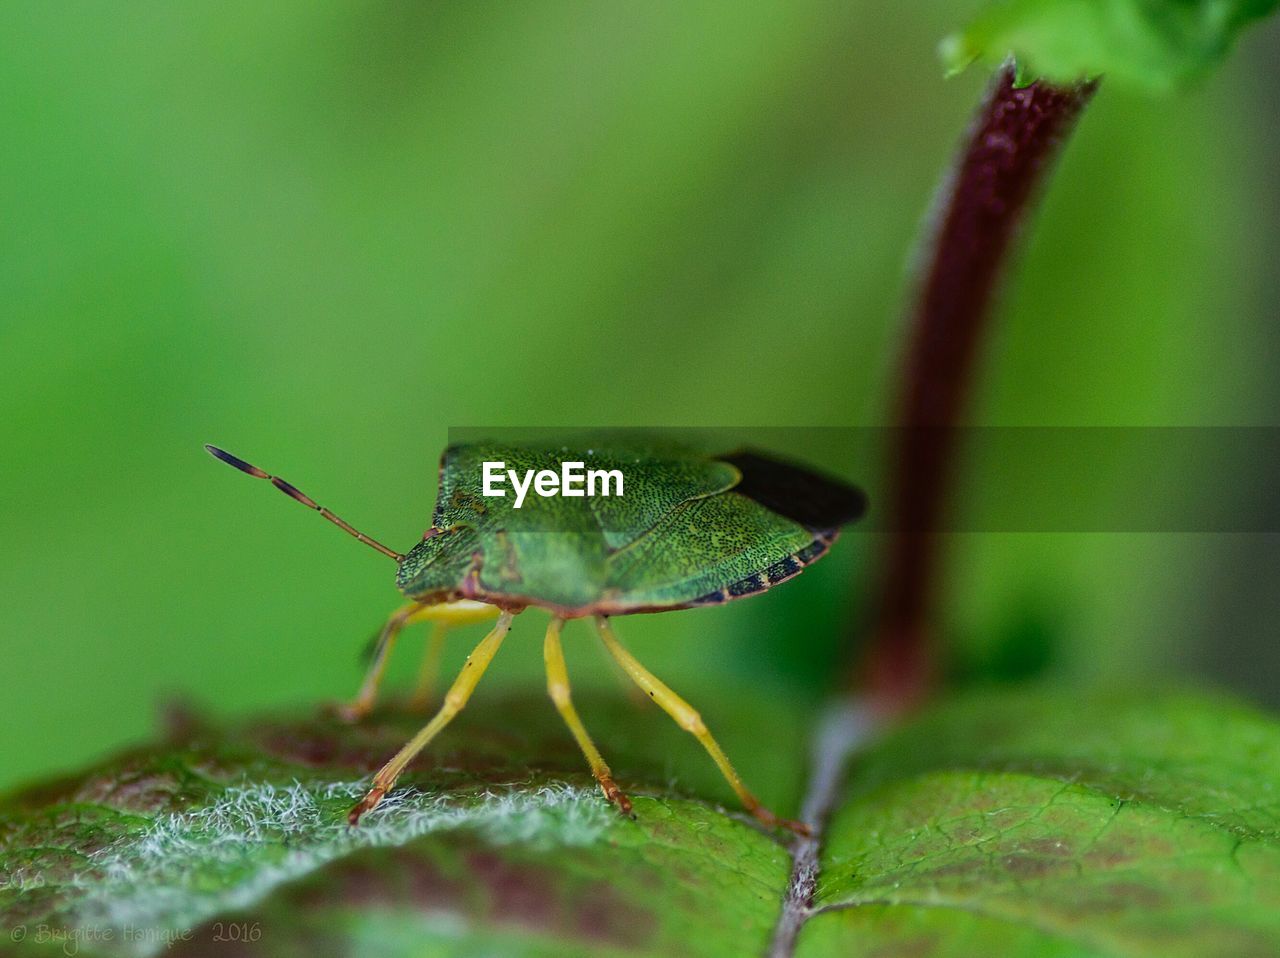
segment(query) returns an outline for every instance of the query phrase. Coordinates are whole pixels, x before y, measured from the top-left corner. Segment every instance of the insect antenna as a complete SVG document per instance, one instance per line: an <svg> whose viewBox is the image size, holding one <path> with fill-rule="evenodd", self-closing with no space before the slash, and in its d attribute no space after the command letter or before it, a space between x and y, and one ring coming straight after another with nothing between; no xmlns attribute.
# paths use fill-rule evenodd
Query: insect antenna
<svg viewBox="0 0 1280 958"><path fill-rule="evenodd" d="M257 467L211 444L205 444L205 448L211 455L225 463L253 477L267 480L279 490L304 505L318 512L325 518L363 543L398 562L403 560L404 556L392 550L379 542L359 531L328 509L321 506L304 493L283 479L269 474Z"/></svg>

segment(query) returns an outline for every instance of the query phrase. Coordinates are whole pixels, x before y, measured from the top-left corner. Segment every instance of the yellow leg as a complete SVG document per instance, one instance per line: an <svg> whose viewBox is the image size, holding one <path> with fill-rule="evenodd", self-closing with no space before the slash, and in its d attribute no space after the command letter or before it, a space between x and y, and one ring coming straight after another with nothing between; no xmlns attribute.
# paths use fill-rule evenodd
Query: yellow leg
<svg viewBox="0 0 1280 958"><path fill-rule="evenodd" d="M591 739L572 703L568 676L560 639L563 619L553 617L548 626L545 639L544 652L548 689L551 699L580 747L607 799L616 805L623 814L631 814L632 803L613 780L611 771Z"/></svg>
<svg viewBox="0 0 1280 958"><path fill-rule="evenodd" d="M405 626L419 622L432 621L445 630L452 626L487 620L497 616L501 610L491 605L467 600L426 605L411 603L397 610L385 624L376 642L372 661L355 699L350 702L336 707L336 714L345 721L358 721L366 717L374 707L387 664L400 632ZM429 648L429 656L433 653L438 665L439 651L437 647L434 652ZM433 643L437 645L441 636L433 639ZM418 695L422 690L422 682L420 678Z"/></svg>
<svg viewBox="0 0 1280 958"><path fill-rule="evenodd" d="M501 610L497 607L489 604L471 600L457 600L457 601L417 606L407 620L406 624L430 621L442 623L450 627L489 620L499 617Z"/></svg>
<svg viewBox="0 0 1280 958"><path fill-rule="evenodd" d="M353 722L361 720L369 714L376 703L378 691L392 650L402 629L422 607L416 603L412 603L397 610L388 620L378 637L369 669L354 700L336 707L336 714L345 721Z"/></svg>
<svg viewBox="0 0 1280 958"><path fill-rule="evenodd" d="M362 800L351 809L348 818L350 825L356 825L362 815L375 807L390 790L408 763L462 710L510 628L514 613L502 612L495 626L476 647L468 657L460 673L446 694L441 708L426 726L421 730L375 775L371 789Z"/></svg>
<svg viewBox="0 0 1280 958"><path fill-rule="evenodd" d="M450 628L448 623L437 621L432 628L422 660L415 688L408 702L410 709L417 711L425 711L430 704L434 694L445 637Z"/></svg>
<svg viewBox="0 0 1280 958"><path fill-rule="evenodd" d="M491 605L470 600L460 600L423 607L409 617L407 624L431 620L433 627L420 668L417 683L408 703L411 709L425 711L430 704L434 692L445 635L451 629L457 626L488 620L498 616L501 610Z"/></svg>
<svg viewBox="0 0 1280 958"><path fill-rule="evenodd" d="M694 735L710 755L747 810L768 827L782 827L801 835L809 835L809 829L805 824L781 818L763 806L745 786L721 748L711 735L697 712L660 680L649 672L618 642L607 619L602 616L596 618L597 629L604 644L631 679L684 729Z"/></svg>

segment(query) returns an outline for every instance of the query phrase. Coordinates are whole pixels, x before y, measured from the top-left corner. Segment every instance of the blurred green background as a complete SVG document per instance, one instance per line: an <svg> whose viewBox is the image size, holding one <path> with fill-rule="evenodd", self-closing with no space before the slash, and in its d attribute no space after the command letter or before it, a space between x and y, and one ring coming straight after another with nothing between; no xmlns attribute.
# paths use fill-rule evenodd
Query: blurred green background
<svg viewBox="0 0 1280 958"><path fill-rule="evenodd" d="M911 249L929 200L986 82L979 72L943 81L934 46L975 4L930 2L334 3L5 4L0 9L3 214L0 218L0 601L3 641L0 785L65 768L150 733L158 701L179 693L223 715L342 698L356 689L359 648L397 602L391 564L269 491L211 462L200 445L212 440L284 476L388 544L405 549L429 523L437 458L450 425L871 425L885 421ZM1279 33L1274 26L1250 34L1225 68L1187 97L1154 101L1103 86L1053 184L1010 289L971 421L998 424L1273 424L1275 335ZM1065 676L1129 679L1180 669L1275 700L1276 555L1265 536L956 535L945 627L963 674L995 674L1028 647ZM653 669L681 690L714 684L814 702L857 609L848 583L866 581L876 542L860 534L791 586L729 607L622 621L618 631ZM520 623L486 684L541 686L539 622ZM569 629L566 654L580 683L615 682L583 629ZM417 643L407 639L393 680L411 672Z"/></svg>

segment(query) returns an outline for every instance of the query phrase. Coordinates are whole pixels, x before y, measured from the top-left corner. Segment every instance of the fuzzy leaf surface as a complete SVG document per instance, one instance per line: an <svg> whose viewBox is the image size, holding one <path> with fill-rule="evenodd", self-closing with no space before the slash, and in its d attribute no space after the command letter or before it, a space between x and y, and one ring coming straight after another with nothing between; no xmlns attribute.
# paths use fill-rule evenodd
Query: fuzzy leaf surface
<svg viewBox="0 0 1280 958"><path fill-rule="evenodd" d="M422 720L392 709L350 728L315 713L222 726L198 724L76 775L16 792L0 804L0 929L18 954L61 954L72 937L81 955L236 954L534 955L759 955L768 949L792 868L788 844L742 816L697 745L648 704L584 695L579 708L636 801L636 820L621 819L603 802L557 716L541 696L517 695L478 702L405 777L404 787L354 830L343 816L373 771ZM920 956L1269 955L1280 951L1280 732L1275 720L1228 700L1194 693L1083 692L1036 688L959 697L892 733L855 761L825 838L815 898L798 937L799 958L907 953ZM807 774L807 715L793 704L741 697L707 701L703 711L753 787L781 813L795 814Z"/></svg>

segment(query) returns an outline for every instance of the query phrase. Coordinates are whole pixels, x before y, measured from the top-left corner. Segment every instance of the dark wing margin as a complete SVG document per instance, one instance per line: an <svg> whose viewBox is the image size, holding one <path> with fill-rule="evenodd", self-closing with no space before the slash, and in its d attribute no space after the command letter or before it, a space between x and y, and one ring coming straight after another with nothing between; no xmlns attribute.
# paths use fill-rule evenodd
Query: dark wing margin
<svg viewBox="0 0 1280 958"><path fill-rule="evenodd" d="M807 547L775 563L762 572L754 574L731 584L723 589L700 597L690 602L688 608L723 604L734 599L759 593L798 575L809 565L825 554L838 535L837 529L828 532L816 534L814 541Z"/></svg>
<svg viewBox="0 0 1280 958"><path fill-rule="evenodd" d="M732 489L772 511L796 522L811 531L817 532L837 529L862 517L868 508L868 498L862 490L843 481L815 472L810 469L747 450L715 457L736 467L742 475L741 482Z"/></svg>

